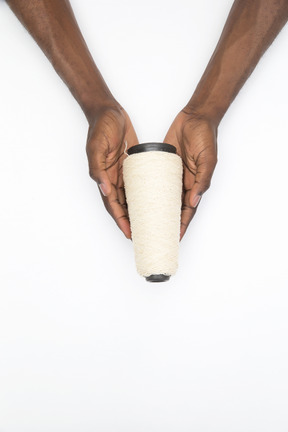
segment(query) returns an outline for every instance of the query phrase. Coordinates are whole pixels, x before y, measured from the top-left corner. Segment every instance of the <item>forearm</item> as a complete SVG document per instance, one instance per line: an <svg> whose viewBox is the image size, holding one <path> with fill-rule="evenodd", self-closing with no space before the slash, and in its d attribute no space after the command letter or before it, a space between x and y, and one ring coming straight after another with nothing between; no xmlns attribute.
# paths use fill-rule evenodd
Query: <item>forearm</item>
<svg viewBox="0 0 288 432"><path fill-rule="evenodd" d="M218 125L230 105L247 79L254 69L262 55L275 38L287 21L288 17L288 0L235 0L228 17L219 41L203 75L193 95L188 103L187 107L208 118Z"/></svg>
<svg viewBox="0 0 288 432"><path fill-rule="evenodd" d="M59 75L67 85L73 95L80 105L88 120L93 116L95 111L104 105L112 105L116 102L97 67L94 62L75 19L69 0L7 0L7 2L15 14L32 36L48 58Z"/></svg>

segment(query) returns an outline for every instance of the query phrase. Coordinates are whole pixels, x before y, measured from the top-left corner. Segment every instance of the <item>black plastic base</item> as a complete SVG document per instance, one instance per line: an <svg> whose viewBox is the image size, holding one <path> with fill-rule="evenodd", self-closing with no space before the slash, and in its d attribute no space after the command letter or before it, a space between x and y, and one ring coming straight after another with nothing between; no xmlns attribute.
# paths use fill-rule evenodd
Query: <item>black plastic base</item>
<svg viewBox="0 0 288 432"><path fill-rule="evenodd" d="M156 275L151 275L147 277L146 276L146 281L151 282L164 282L169 280L170 279L170 275L158 274L154 274Z"/></svg>

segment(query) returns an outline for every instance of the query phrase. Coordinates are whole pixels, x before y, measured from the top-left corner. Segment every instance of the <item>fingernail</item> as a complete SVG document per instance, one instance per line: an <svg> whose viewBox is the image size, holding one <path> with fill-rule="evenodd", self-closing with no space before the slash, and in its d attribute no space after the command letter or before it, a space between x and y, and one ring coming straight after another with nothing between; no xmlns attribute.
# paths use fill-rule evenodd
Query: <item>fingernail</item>
<svg viewBox="0 0 288 432"><path fill-rule="evenodd" d="M193 207L195 208L198 204L201 198L201 196L199 195L197 195L193 198L192 203L192 207Z"/></svg>
<svg viewBox="0 0 288 432"><path fill-rule="evenodd" d="M101 183L101 184L98 185L100 190L101 190L101 193L105 196L106 196L105 189L105 185Z"/></svg>

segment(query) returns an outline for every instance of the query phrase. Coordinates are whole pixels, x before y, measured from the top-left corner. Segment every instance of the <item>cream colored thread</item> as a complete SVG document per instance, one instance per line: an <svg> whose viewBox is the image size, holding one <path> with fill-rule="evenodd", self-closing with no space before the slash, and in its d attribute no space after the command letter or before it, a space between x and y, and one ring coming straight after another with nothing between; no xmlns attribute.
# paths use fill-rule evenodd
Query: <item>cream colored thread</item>
<svg viewBox="0 0 288 432"><path fill-rule="evenodd" d="M139 275L148 276L152 274L174 275L178 266L178 257L180 230L182 179L182 159L175 154L159 151L150 151L133 154L124 160L123 169L124 183L132 234L136 265Z"/></svg>
<svg viewBox="0 0 288 432"><path fill-rule="evenodd" d="M128 156L127 150L128 146L128 143L126 139L125 143L124 154Z"/></svg>

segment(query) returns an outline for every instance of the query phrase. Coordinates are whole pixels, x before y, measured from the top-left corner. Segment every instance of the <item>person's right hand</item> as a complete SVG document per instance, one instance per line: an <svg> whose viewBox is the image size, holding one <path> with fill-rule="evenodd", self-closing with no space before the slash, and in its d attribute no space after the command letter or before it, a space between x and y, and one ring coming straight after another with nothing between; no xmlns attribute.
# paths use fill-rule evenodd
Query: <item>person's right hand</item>
<svg viewBox="0 0 288 432"><path fill-rule="evenodd" d="M120 106L116 105L111 107L104 107L89 119L89 128L86 148L89 165L89 173L92 179L96 181L102 193L102 199L107 210L114 219L120 229L129 240L131 237L131 232L124 189L123 176L123 164L125 145L126 140L129 147L138 144L138 139L130 119L126 111Z"/></svg>

